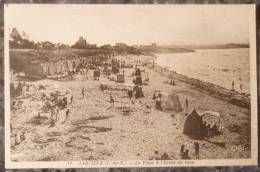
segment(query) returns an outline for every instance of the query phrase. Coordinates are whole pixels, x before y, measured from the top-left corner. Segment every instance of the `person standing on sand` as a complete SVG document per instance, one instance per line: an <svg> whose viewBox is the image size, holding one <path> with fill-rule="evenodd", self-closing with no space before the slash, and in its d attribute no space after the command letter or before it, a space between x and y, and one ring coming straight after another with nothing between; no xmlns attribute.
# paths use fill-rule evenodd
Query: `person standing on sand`
<svg viewBox="0 0 260 172"><path fill-rule="evenodd" d="M185 100L185 106L186 114L188 114L189 107L189 103L187 97Z"/></svg>
<svg viewBox="0 0 260 172"><path fill-rule="evenodd" d="M57 106L55 106L55 119L56 121L59 120L59 115L58 117L59 113L59 107Z"/></svg>
<svg viewBox="0 0 260 172"><path fill-rule="evenodd" d="M196 159L199 159L199 144L200 143L196 142L194 144L195 155Z"/></svg>
<svg viewBox="0 0 260 172"><path fill-rule="evenodd" d="M13 133L13 127L11 123L10 125L10 131L12 135Z"/></svg>
<svg viewBox="0 0 260 172"><path fill-rule="evenodd" d="M191 159L189 155L189 150L187 148L183 154L182 159Z"/></svg>
<svg viewBox="0 0 260 172"><path fill-rule="evenodd" d="M86 89L82 88L82 94L83 100L85 95L85 90Z"/></svg>
<svg viewBox="0 0 260 172"><path fill-rule="evenodd" d="M114 102L115 102L114 98L112 97L112 93L110 93L110 103L113 107L114 106Z"/></svg>
<svg viewBox="0 0 260 172"><path fill-rule="evenodd" d="M65 113L65 119L63 123L64 124L67 120L69 116L70 110L68 108Z"/></svg>
<svg viewBox="0 0 260 172"><path fill-rule="evenodd" d="M233 80L232 82L232 89L230 90L234 91L235 89L234 88L235 84Z"/></svg>
<svg viewBox="0 0 260 172"><path fill-rule="evenodd" d="M73 95L71 95L70 100L70 105L73 101Z"/></svg>
<svg viewBox="0 0 260 172"><path fill-rule="evenodd" d="M181 145L180 152L181 158L183 156L185 147L184 145Z"/></svg>
<svg viewBox="0 0 260 172"><path fill-rule="evenodd" d="M53 127L55 124L55 119L54 118L55 114L55 110L53 109L51 109L51 113L50 122L50 126L48 127Z"/></svg>
<svg viewBox="0 0 260 172"><path fill-rule="evenodd" d="M239 77L239 81L240 91L242 94L242 79L243 78Z"/></svg>

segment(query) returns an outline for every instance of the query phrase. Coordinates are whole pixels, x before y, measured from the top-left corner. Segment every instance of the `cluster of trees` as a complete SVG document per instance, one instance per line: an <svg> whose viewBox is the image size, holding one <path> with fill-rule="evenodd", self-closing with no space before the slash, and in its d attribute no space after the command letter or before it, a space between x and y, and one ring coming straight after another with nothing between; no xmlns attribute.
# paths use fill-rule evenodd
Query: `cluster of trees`
<svg viewBox="0 0 260 172"><path fill-rule="evenodd" d="M13 28L10 34L9 45L11 49L28 49L47 50L51 50L70 49L70 48L77 49L89 49L96 50L101 49L105 51L114 51L118 53L120 53L140 54L139 50L135 48L122 43L119 43L115 45L117 46L112 46L109 44L104 45L98 48L96 44L89 44L84 37L81 36L72 46L67 45L62 43L58 43L56 44L49 41L39 42L30 41L29 37L25 32L19 33L17 29L18 28Z"/></svg>
<svg viewBox="0 0 260 172"><path fill-rule="evenodd" d="M49 41L39 42L30 41L29 38L29 36L24 32L21 33L21 35L17 29L18 28L13 28L10 34L10 36L9 45L11 49L42 49L49 50L66 49L71 47L68 45L62 44L64 43L59 43L55 44Z"/></svg>
<svg viewBox="0 0 260 172"><path fill-rule="evenodd" d="M23 31L21 35L16 28L13 28L10 34L10 38L9 43L10 48L16 48L27 49L31 49L35 48L35 44L34 41L31 41L29 40L29 36L24 32Z"/></svg>

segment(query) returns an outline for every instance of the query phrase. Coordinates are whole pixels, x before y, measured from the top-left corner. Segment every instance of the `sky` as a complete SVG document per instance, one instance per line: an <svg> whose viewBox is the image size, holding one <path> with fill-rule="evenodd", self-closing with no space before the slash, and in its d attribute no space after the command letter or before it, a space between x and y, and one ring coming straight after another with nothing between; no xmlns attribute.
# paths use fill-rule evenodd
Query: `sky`
<svg viewBox="0 0 260 172"><path fill-rule="evenodd" d="M29 39L35 41L50 41L55 43L62 42L70 45L76 42L79 36L83 36L89 43L101 45L105 44L109 44L113 45L118 42L123 42L129 45L135 45L156 43L159 45L196 45L201 44L206 45L211 44L240 43L249 43L249 34L250 10L252 10L249 5L154 5L52 5L28 5L9 4L5 9L5 14L8 18L7 23L9 29L16 27L20 33L23 31L29 35Z"/></svg>

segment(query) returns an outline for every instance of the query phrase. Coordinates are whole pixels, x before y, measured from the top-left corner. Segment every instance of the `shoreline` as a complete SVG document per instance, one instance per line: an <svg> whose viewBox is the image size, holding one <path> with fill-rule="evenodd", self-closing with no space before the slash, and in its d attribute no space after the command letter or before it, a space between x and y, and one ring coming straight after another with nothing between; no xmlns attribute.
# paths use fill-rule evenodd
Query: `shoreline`
<svg viewBox="0 0 260 172"><path fill-rule="evenodd" d="M188 84L192 86L199 91L203 93L205 93L215 98L217 98L221 100L226 101L234 105L245 108L250 109L251 105L250 100L250 94L244 93L240 93L236 91L233 91L218 85L205 81L193 78L176 72L169 69L166 69L162 66L156 63L155 62L154 69L150 64L149 68L163 75L166 75L167 79L172 74L174 80L176 79L180 81ZM155 56L157 55L152 55L153 59L154 63L158 57Z"/></svg>

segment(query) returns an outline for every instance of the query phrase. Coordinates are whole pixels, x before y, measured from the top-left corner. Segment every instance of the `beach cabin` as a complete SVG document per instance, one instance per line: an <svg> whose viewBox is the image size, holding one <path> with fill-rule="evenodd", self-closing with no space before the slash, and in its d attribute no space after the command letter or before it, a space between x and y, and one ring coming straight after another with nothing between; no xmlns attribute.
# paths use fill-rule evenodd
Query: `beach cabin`
<svg viewBox="0 0 260 172"><path fill-rule="evenodd" d="M118 73L116 74L117 78L117 82L120 83L124 83L125 82L125 78L124 74Z"/></svg>

